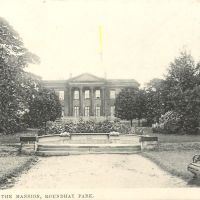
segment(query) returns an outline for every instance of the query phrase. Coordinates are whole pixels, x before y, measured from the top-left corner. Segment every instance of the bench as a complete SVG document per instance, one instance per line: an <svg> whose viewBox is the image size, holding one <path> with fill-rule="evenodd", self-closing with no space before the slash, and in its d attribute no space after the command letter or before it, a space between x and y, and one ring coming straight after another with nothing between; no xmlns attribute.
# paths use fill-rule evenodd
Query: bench
<svg viewBox="0 0 200 200"><path fill-rule="evenodd" d="M38 137L34 136L21 136L20 138L20 142L23 143L28 143L33 142L33 143L38 141Z"/></svg>

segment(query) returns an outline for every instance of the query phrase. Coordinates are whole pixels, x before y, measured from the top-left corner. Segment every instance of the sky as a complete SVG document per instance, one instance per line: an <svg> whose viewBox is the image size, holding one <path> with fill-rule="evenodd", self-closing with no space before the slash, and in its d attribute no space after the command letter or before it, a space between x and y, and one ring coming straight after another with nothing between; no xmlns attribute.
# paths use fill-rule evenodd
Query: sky
<svg viewBox="0 0 200 200"><path fill-rule="evenodd" d="M146 83L154 78L162 78L165 73L168 66L180 52L185 49L190 52L196 61L200 60L200 1L194 0L91 0L0 0L0 16L5 18L21 36L26 47L32 52L36 54L40 57L41 63L36 65L30 65L26 70L36 74L40 76L44 79L52 80L61 79L68 79L71 72L73 77L83 73L90 73L103 78L106 72L108 78L136 79L140 84ZM102 57L101 59L100 52L99 26L102 27Z"/></svg>

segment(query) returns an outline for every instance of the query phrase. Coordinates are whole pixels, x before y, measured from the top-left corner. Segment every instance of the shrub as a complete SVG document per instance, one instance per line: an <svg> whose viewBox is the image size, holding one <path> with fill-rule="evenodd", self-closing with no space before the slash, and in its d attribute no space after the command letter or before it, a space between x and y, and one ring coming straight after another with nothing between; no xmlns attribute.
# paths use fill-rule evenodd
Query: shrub
<svg viewBox="0 0 200 200"><path fill-rule="evenodd" d="M1 125L3 127L0 127L0 132L2 132L8 134L15 134L13 133L18 132L23 131L27 129L27 124L23 123L21 119L19 118L15 118L17 119L9 118L11 119L7 119L7 121L2 122Z"/></svg>
<svg viewBox="0 0 200 200"><path fill-rule="evenodd" d="M171 134L174 133L180 133L182 128L182 123L181 116L177 113L173 111L170 111L166 112L163 116L162 114L159 120L159 123L154 124L153 127L153 132L158 132Z"/></svg>
<svg viewBox="0 0 200 200"><path fill-rule="evenodd" d="M59 134L64 132L73 133L104 133L117 132L121 133L126 134L130 133L130 127L126 125L128 124L123 123L118 120L112 121L106 120L98 122L93 120L90 120L86 121L82 119L81 119L77 122L70 121L56 122L48 122L46 128L46 130L43 128L40 129L38 133L39 135L50 134Z"/></svg>

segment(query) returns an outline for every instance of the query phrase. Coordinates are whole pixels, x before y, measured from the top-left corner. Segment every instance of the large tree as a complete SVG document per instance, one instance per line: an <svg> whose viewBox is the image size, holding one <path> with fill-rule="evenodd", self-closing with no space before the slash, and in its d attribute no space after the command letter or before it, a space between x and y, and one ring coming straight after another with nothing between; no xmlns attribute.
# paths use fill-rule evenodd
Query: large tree
<svg viewBox="0 0 200 200"><path fill-rule="evenodd" d="M138 119L139 121L142 117L143 118L145 111L145 106L144 91L141 91L137 89L131 88L125 88L117 95L115 103L115 116L121 119L130 120L132 126L133 119Z"/></svg>
<svg viewBox="0 0 200 200"><path fill-rule="evenodd" d="M27 66L29 62L30 63L38 62L38 57L31 53L25 48L21 38L15 30L11 27L7 21L0 17L0 97L1 95L0 102L0 124L2 131L8 133L12 133L16 131L16 130L20 128L21 119L21 115L23 114L25 107L25 101L23 93L24 89L23 88L24 84L22 78L24 73L23 68Z"/></svg>
<svg viewBox="0 0 200 200"><path fill-rule="evenodd" d="M60 103L59 98L53 90L48 89L41 86L39 89L39 91L37 93L33 94L29 101L29 107L27 112L25 116L25 119L29 125L29 126L34 127L40 127L44 125L46 128L46 122L49 121L55 121L56 119L61 117L62 112L62 108Z"/></svg>
<svg viewBox="0 0 200 200"><path fill-rule="evenodd" d="M174 111L181 116L182 130L180 131L187 133L192 133L196 132L196 129L199 123L200 104L199 85L199 65L196 65L192 57L189 53L185 52L181 52L180 56L179 56L169 65L168 72L166 76L165 85L165 91L169 92L165 95L166 99L164 103L166 108L170 111Z"/></svg>
<svg viewBox="0 0 200 200"><path fill-rule="evenodd" d="M155 79L157 78L153 79L148 83L146 84L145 91L145 96L146 102L145 100L146 106L145 104L146 110L146 114L145 118L146 118L149 125L159 121L161 114L163 114L165 107L164 109L165 93L164 80L162 79Z"/></svg>

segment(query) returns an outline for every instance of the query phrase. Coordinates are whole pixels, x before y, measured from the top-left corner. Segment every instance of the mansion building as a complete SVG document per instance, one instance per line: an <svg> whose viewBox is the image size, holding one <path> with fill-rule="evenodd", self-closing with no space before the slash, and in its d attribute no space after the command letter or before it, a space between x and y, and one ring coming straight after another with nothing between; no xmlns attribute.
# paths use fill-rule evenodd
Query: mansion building
<svg viewBox="0 0 200 200"><path fill-rule="evenodd" d="M116 96L123 88L131 88L129 87L138 88L140 83L132 79L110 79L100 78L95 76L91 74L86 73L75 77L70 78L67 80L44 80L43 82L45 87L49 88L54 89L59 96L62 106L62 115L65 117L81 117L83 116L88 117L92 116L97 117L113 117L115 109L114 105Z"/></svg>

